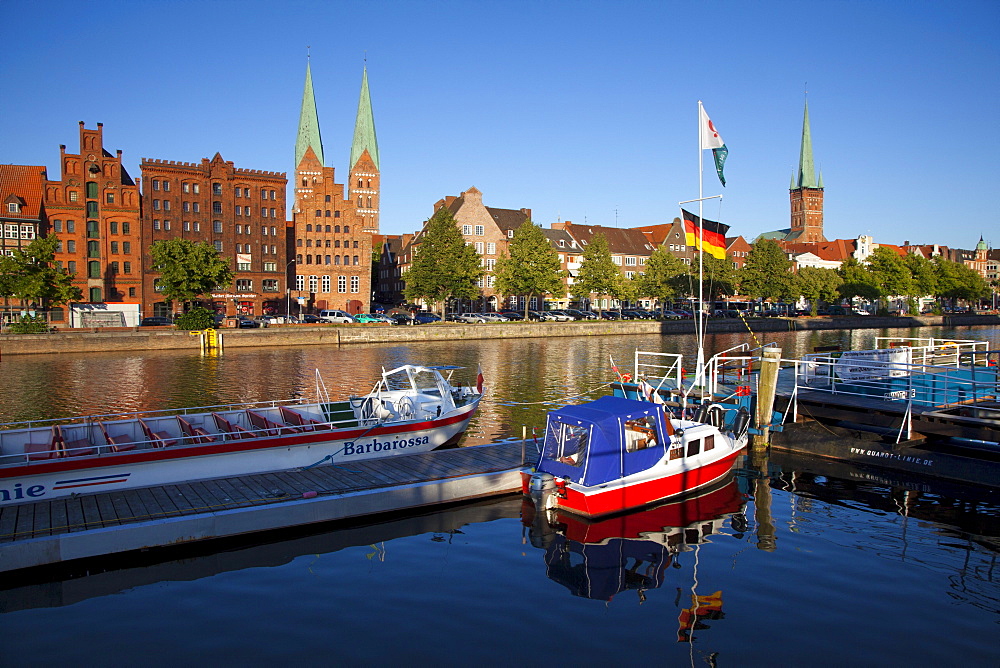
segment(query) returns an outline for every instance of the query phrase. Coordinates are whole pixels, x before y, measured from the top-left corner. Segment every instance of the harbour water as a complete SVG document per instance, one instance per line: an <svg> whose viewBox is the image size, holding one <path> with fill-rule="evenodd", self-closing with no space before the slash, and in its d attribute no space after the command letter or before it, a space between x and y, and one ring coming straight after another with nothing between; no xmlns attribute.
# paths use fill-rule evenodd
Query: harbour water
<svg viewBox="0 0 1000 668"><path fill-rule="evenodd" d="M624 526L524 525L517 496L367 525L318 527L164 554L135 555L53 574L17 574L0 579L0 656L4 665L104 664L365 665L388 660L408 665L502 665L546 661L598 666L640 658L667 665L841 665L996 666L1000 660L1000 496L998 490L901 476L892 472L774 454L767 460L741 462L730 483L708 499L658 516L631 516ZM317 368L332 398L368 390L384 368L407 362L462 365L455 377L470 381L481 364L490 392L465 442L472 445L543 425L546 409L604 393L611 378L609 358L629 370L634 349L692 353L692 336L431 342L402 346L234 350L217 359L173 352L5 357L0 362L0 421L312 395ZM820 345L871 346L876 335L978 338L1000 349L1000 329L769 333L792 357ZM719 335L708 342L715 351L748 340L750 335Z"/></svg>

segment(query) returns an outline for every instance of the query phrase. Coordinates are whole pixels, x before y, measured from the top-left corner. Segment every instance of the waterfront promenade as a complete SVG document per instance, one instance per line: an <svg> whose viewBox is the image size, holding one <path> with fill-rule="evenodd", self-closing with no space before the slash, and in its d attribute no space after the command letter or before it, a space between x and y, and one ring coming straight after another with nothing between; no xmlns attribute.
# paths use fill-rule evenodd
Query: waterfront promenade
<svg viewBox="0 0 1000 668"><path fill-rule="evenodd" d="M691 334L694 326L690 320L672 321L602 321L463 324L455 323L439 323L415 326L394 326L378 324L328 325L279 325L261 329L224 329L224 348L269 347L311 345L337 346L358 344L461 340L538 338L592 336L679 335ZM154 350L199 350L199 337L189 332L157 327L133 328L67 329L45 334L0 335L0 360L3 355ZM1000 315L947 315L943 316L758 318L745 321L738 319L710 319L707 328L708 333L746 332L748 327L755 333L765 332L973 326L978 325L1000 325Z"/></svg>

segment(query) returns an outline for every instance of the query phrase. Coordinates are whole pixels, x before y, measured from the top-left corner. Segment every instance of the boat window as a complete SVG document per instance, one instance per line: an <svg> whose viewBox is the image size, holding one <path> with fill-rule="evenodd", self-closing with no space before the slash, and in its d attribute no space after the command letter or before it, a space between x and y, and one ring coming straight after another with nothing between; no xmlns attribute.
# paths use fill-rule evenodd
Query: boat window
<svg viewBox="0 0 1000 668"><path fill-rule="evenodd" d="M413 380L415 388L420 392L424 394L436 395L440 395L437 374L429 370L421 370L413 372Z"/></svg>
<svg viewBox="0 0 1000 668"><path fill-rule="evenodd" d="M624 426L625 447L627 452L635 452L642 449L657 446L656 427L656 421L654 416L645 416L641 418L625 421Z"/></svg>
<svg viewBox="0 0 1000 668"><path fill-rule="evenodd" d="M679 444L675 447L671 447L669 451L669 460L674 460L682 458L684 453L684 449L682 444Z"/></svg>
<svg viewBox="0 0 1000 668"><path fill-rule="evenodd" d="M704 441L704 451L708 451L714 449L714 434L706 437Z"/></svg>
<svg viewBox="0 0 1000 668"><path fill-rule="evenodd" d="M687 456L693 456L699 454L700 450L701 440L696 438L695 440L689 441L687 445Z"/></svg>
<svg viewBox="0 0 1000 668"><path fill-rule="evenodd" d="M563 423L556 420L550 420L545 437L543 457L573 466L582 467L586 458L586 452L589 441L589 425L575 425Z"/></svg>

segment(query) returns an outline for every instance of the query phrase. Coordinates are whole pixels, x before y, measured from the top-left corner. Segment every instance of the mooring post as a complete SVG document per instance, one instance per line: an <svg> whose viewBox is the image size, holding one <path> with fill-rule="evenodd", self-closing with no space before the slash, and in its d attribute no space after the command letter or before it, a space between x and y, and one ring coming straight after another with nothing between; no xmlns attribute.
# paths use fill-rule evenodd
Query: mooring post
<svg viewBox="0 0 1000 668"><path fill-rule="evenodd" d="M761 367L759 375L755 421L758 429L762 431L760 445L766 445L769 440L769 429L772 419L775 395L782 352L781 348L772 347L762 350ZM758 439L754 439L755 445Z"/></svg>

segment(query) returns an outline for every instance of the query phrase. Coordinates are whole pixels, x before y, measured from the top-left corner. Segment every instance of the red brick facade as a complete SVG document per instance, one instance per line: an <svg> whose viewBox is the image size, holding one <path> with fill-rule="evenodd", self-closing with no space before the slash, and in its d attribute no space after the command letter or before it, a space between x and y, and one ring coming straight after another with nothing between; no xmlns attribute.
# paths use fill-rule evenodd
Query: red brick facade
<svg viewBox="0 0 1000 668"><path fill-rule="evenodd" d="M363 169L356 170L363 185L355 190L356 200L345 199L344 185L335 183L335 168L322 166L312 148L308 148L296 170L295 203L293 214L295 244L294 253L295 282L292 287L292 298L300 301L306 310L339 309L353 314L369 311L371 303L372 235L365 226L378 226L377 207L378 176L373 164L370 171ZM372 198L372 207L368 207L368 198Z"/></svg>
<svg viewBox="0 0 1000 668"><path fill-rule="evenodd" d="M123 166L121 149L114 156L103 148L103 126L98 122L96 130L89 130L80 122L80 154L67 154L65 145L60 146L61 179L46 181L44 200L45 213L44 234L57 236L61 241L55 260L75 275L74 284L83 291L83 303L117 302L141 303L142 290L140 204L138 188Z"/></svg>
<svg viewBox="0 0 1000 668"><path fill-rule="evenodd" d="M198 163L143 159L141 164L143 188L143 266L144 296L143 311L145 315L164 314L170 310L157 290L158 274L150 268L149 246L156 241L177 238L210 243L229 261L234 272L234 283L225 290L213 293L204 305L220 314L257 316L284 311L286 300L285 286L286 248L285 192L287 181L285 173L240 169L217 153L212 160L203 159ZM173 310L177 312L181 305L173 304Z"/></svg>
<svg viewBox="0 0 1000 668"><path fill-rule="evenodd" d="M823 232L823 212L824 190L820 188L808 188L804 187L790 190L791 224L789 237L796 242L826 242Z"/></svg>

